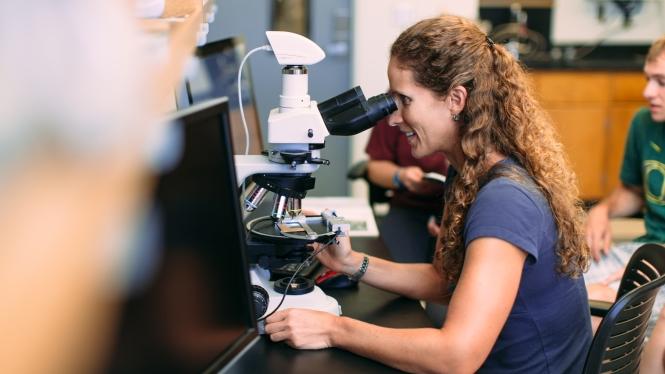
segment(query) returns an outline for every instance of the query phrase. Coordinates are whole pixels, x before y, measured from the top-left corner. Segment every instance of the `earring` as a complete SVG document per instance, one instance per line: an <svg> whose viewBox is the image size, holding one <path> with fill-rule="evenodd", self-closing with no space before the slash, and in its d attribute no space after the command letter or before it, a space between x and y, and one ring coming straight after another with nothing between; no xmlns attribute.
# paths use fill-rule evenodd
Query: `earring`
<svg viewBox="0 0 665 374"><path fill-rule="evenodd" d="M453 121L459 121L460 119L460 115L458 114L451 114L451 119L452 117Z"/></svg>

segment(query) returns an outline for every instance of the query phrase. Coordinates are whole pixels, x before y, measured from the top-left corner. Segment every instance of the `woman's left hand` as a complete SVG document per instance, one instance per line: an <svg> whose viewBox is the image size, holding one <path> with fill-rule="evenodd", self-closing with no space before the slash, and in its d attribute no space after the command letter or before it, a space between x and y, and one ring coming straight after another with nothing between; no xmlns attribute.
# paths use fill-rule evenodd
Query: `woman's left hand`
<svg viewBox="0 0 665 374"><path fill-rule="evenodd" d="M265 332L269 335L271 340L276 342L285 341L290 347L301 349L320 349L332 347L330 333L338 317L330 313L305 309L285 309L287 310L279 311L266 319Z"/></svg>

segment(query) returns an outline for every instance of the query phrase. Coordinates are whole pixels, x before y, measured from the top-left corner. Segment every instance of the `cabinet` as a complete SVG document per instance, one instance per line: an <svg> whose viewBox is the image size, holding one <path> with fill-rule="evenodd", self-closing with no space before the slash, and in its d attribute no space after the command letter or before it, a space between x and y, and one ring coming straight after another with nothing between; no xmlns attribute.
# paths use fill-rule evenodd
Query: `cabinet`
<svg viewBox="0 0 665 374"><path fill-rule="evenodd" d="M531 72L536 93L544 109L548 112L557 128L562 142L579 181L580 197L587 201L599 199L606 195L617 185L626 135L633 115L637 109L645 104L642 94L644 83L643 73L638 71L621 72L601 71L536 71Z"/></svg>
<svg viewBox="0 0 665 374"><path fill-rule="evenodd" d="M156 60L155 73L155 91L158 95L156 105L159 112L169 112L175 108L174 97L174 88L180 80L186 62L189 56L193 54L197 44L197 38L201 30L207 29L207 24L214 5L214 0L166 0L163 14L161 18L153 19L140 19L140 26L146 37L146 44L151 48Z"/></svg>

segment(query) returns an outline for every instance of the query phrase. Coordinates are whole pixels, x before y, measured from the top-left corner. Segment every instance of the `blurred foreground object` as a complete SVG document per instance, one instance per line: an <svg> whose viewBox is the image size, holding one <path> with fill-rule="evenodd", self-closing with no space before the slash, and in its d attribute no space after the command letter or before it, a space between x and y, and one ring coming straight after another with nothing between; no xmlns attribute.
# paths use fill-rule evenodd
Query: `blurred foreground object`
<svg viewBox="0 0 665 374"><path fill-rule="evenodd" d="M145 49L131 2L95 0L36 0L27 2L1 2L0 8L0 79L3 83L0 98L0 259L0 373L24 373L95 372L108 343L114 312L110 302L121 284L123 267L131 254L132 229L143 208L147 141L157 135L156 116L159 99L151 97L160 78L145 57Z"/></svg>

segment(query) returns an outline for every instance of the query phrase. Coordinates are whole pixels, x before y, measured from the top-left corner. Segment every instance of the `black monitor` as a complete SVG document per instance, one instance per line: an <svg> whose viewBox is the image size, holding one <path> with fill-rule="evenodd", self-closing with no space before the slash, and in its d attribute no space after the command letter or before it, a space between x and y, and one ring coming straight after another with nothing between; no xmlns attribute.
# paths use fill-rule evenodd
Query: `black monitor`
<svg viewBox="0 0 665 374"><path fill-rule="evenodd" d="M243 154L245 149L245 135L239 109L237 82L237 76L240 65L245 54L245 43L241 37L234 37L212 42L197 48L194 59L193 66L188 73L176 96L176 103L178 108L184 108L211 99L225 96L229 98L230 120L234 144L234 154ZM242 91L242 102L249 133L250 143L249 154L261 154L263 149L260 123L248 63L244 67L241 81Z"/></svg>
<svg viewBox="0 0 665 374"><path fill-rule="evenodd" d="M243 228L230 133L227 100L223 98L197 105L177 113L173 119L180 130L180 156L169 169L157 175L153 198L157 220L161 228L157 247L159 254L148 281L140 287L135 287L123 304L119 328L110 360L108 372L127 373L192 373L221 369L257 339L247 262L245 256L245 233Z"/></svg>

